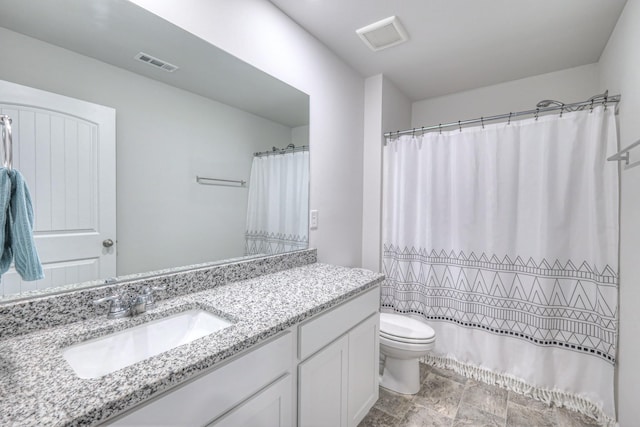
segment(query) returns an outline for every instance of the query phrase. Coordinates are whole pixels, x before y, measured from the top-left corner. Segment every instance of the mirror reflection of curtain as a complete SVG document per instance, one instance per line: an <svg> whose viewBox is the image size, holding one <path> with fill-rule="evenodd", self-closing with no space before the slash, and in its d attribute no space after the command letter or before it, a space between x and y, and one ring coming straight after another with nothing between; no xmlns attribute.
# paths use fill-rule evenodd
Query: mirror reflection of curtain
<svg viewBox="0 0 640 427"><path fill-rule="evenodd" d="M309 151L298 151L289 153L254 157L250 174L247 216L245 255L263 254L274 254L308 248L308 203L309 181Z"/></svg>

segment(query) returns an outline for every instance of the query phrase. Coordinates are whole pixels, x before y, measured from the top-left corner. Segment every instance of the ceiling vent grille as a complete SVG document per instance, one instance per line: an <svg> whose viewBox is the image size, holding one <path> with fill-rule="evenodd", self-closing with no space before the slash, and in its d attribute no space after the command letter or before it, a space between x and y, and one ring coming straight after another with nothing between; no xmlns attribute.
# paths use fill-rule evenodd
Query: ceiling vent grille
<svg viewBox="0 0 640 427"><path fill-rule="evenodd" d="M176 71L179 67L170 63L142 52L139 52L134 58L138 60L168 72L172 72Z"/></svg>
<svg viewBox="0 0 640 427"><path fill-rule="evenodd" d="M397 17L396 16L392 16L359 29L355 31L358 35L368 47L374 51L381 50L390 47L395 46L408 40L408 36Z"/></svg>

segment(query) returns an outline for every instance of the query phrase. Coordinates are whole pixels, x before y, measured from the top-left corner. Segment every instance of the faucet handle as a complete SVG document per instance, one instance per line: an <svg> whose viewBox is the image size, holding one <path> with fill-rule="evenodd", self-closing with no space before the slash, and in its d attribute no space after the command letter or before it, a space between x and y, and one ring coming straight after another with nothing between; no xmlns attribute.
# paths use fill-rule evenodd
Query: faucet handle
<svg viewBox="0 0 640 427"><path fill-rule="evenodd" d="M133 297L130 301L130 314L133 316L146 312L148 304L147 303L147 297L143 294Z"/></svg>
<svg viewBox="0 0 640 427"><path fill-rule="evenodd" d="M92 301L94 305L98 305L102 304L106 302L110 302L109 312L108 310L107 318L114 319L128 316L130 313L130 306L124 301L120 295L114 295Z"/></svg>
<svg viewBox="0 0 640 427"><path fill-rule="evenodd" d="M154 291L161 291L166 289L165 287L161 287L153 286L155 287L146 286L143 288L142 295L145 297L147 310L148 309L153 309L155 308L155 304Z"/></svg>

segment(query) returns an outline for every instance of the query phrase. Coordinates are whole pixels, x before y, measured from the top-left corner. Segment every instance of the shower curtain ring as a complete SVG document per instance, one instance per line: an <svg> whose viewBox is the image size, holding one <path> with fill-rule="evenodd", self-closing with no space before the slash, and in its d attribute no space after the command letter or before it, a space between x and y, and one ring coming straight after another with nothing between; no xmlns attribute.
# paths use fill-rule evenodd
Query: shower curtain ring
<svg viewBox="0 0 640 427"><path fill-rule="evenodd" d="M440 122L439 127L439 133L441 136L442 132L442 126Z"/></svg>
<svg viewBox="0 0 640 427"><path fill-rule="evenodd" d="M608 96L605 94L603 101L603 105L605 112L607 109L607 102Z"/></svg>
<svg viewBox="0 0 640 427"><path fill-rule="evenodd" d="M591 99L590 109L590 113L594 112L593 111L594 105L594 101L595 100Z"/></svg>
<svg viewBox="0 0 640 427"><path fill-rule="evenodd" d="M481 117L481 124L483 130L484 128L484 119L485 118Z"/></svg>
<svg viewBox="0 0 640 427"><path fill-rule="evenodd" d="M462 131L461 126L461 121L458 121L459 129L460 133Z"/></svg>
<svg viewBox="0 0 640 427"><path fill-rule="evenodd" d="M535 114L535 119L537 122L539 113L539 108L537 108Z"/></svg>
<svg viewBox="0 0 640 427"><path fill-rule="evenodd" d="M561 106L561 109L560 116L558 117L562 118L564 109L564 104L565 106L564 102Z"/></svg>
<svg viewBox="0 0 640 427"><path fill-rule="evenodd" d="M424 125L421 129L421 135L424 135Z"/></svg>
<svg viewBox="0 0 640 427"><path fill-rule="evenodd" d="M416 128L413 128L412 135L413 138L415 138L415 134Z"/></svg>
<svg viewBox="0 0 640 427"><path fill-rule="evenodd" d="M510 125L512 113L511 111L509 114L508 123L506 124Z"/></svg>

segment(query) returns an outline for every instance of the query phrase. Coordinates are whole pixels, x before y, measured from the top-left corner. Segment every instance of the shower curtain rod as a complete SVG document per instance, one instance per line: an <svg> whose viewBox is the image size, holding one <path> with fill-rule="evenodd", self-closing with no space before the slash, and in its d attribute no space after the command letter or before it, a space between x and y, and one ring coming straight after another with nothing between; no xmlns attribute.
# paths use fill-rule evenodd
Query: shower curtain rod
<svg viewBox="0 0 640 427"><path fill-rule="evenodd" d="M539 114L556 111L560 111L560 117L565 112L577 111L587 109L592 109L599 105L607 106L609 104L617 104L622 96L618 95L608 96L608 90L602 94L596 95L585 101L574 103L566 104L553 100L542 100L536 105L536 109L492 116L441 124L384 133L384 137L394 137L411 134L424 133L428 131L439 130L450 127L458 127L461 131L463 125L481 123L483 126L487 122L506 119L510 122L512 118L528 115L533 115L537 118Z"/></svg>
<svg viewBox="0 0 640 427"><path fill-rule="evenodd" d="M300 146L296 147L294 144L290 144L285 148L280 149L273 147L271 151L257 152L254 153L254 157L260 157L272 155L283 154L301 151L308 151L309 147L307 146Z"/></svg>

